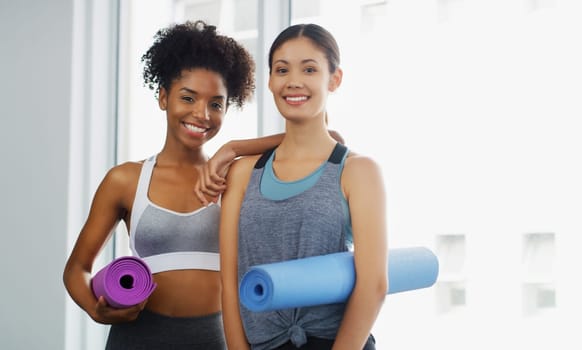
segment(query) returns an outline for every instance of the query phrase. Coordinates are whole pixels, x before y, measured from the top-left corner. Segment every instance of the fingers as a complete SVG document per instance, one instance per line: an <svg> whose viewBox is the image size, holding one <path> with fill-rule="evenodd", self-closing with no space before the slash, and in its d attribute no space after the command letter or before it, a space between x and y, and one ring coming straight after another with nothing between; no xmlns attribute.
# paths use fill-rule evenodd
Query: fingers
<svg viewBox="0 0 582 350"><path fill-rule="evenodd" d="M97 321L101 323L108 324L112 324L124 322L129 322L134 320L138 317L140 312L144 309L147 302L147 299L140 303L130 307L121 309L116 309L109 306L103 296L100 296L97 302L96 309L98 317Z"/></svg>
<svg viewBox="0 0 582 350"><path fill-rule="evenodd" d="M217 187L224 187L226 183L225 177L227 172L227 168L221 168L221 170L218 170L218 166L215 161L209 160L203 170L203 171L207 187L215 191Z"/></svg>
<svg viewBox="0 0 582 350"><path fill-rule="evenodd" d="M107 313L107 309L109 309L109 308L108 304L103 296L100 296L97 301L96 310L97 310L97 314L101 315L105 315Z"/></svg>
<svg viewBox="0 0 582 350"><path fill-rule="evenodd" d="M194 192L199 201L205 206L209 204L207 199L205 195L204 194L205 187L203 169L201 168L197 168L198 172L198 176L196 180L194 188Z"/></svg>
<svg viewBox="0 0 582 350"><path fill-rule="evenodd" d="M194 192L197 198L201 203L203 206L207 206L209 203L206 197L202 191L199 187L195 187Z"/></svg>
<svg viewBox="0 0 582 350"><path fill-rule="evenodd" d="M226 179L216 171L212 165L212 161L206 164L198 168L198 177L195 184L194 191L197 197L203 205L208 205L209 201L216 202L218 198L226 189Z"/></svg>

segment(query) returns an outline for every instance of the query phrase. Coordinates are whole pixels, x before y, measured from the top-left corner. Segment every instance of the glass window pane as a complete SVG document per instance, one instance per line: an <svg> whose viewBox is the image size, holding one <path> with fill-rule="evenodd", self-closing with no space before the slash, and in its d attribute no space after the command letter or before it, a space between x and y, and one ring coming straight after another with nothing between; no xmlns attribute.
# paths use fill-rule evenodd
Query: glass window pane
<svg viewBox="0 0 582 350"><path fill-rule="evenodd" d="M582 53L579 43L582 39L582 5L576 1L537 0L503 1L449 0L412 1L402 0L310 1L293 0L292 23L311 22L323 25L336 37L342 53L343 85L328 98L329 126L342 134L352 151L370 156L381 164L387 185L389 238L392 248L413 242L431 247L442 232L466 232L466 241L441 237L443 280L431 290L388 297L374 330L380 348L463 348L481 338L475 322L483 320L490 326L487 333L505 337L516 348L543 349L552 346L552 338L562 338L553 321L580 311L582 304L576 297L582 290L576 277L582 258L577 252L582 236L578 213L582 212L582 170L579 163L582 140L579 136L582 87ZM385 338L385 329L407 329L418 324L423 323L423 338L393 331ZM568 341L580 344L580 340L570 337ZM524 236L522 232L542 232ZM494 347L494 342L479 346ZM529 322L535 316L536 324Z"/></svg>
<svg viewBox="0 0 582 350"><path fill-rule="evenodd" d="M210 24L216 24L220 22L220 17L221 1L202 1L198 2L185 2L183 11L184 13L184 19L189 20L203 20Z"/></svg>
<svg viewBox="0 0 582 350"><path fill-rule="evenodd" d="M236 16L234 16L234 29L237 31L256 30L257 26L257 22L258 0L238 0L234 2L235 12Z"/></svg>
<svg viewBox="0 0 582 350"><path fill-rule="evenodd" d="M291 4L291 14L293 19L307 18L316 17L321 15L320 10L321 4L321 0L294 0Z"/></svg>

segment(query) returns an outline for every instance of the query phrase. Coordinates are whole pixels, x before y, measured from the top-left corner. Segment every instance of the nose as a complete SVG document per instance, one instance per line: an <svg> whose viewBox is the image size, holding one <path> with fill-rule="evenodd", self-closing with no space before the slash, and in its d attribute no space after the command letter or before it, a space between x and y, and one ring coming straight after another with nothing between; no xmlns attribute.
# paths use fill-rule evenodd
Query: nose
<svg viewBox="0 0 582 350"><path fill-rule="evenodd" d="M288 77L287 87L290 88L301 88L304 86L299 78L298 74L294 73L290 73Z"/></svg>
<svg viewBox="0 0 582 350"><path fill-rule="evenodd" d="M197 119L208 120L210 119L209 113L206 102L201 100L198 100L194 105L192 111L192 113L193 117Z"/></svg>
<svg viewBox="0 0 582 350"><path fill-rule="evenodd" d="M301 83L299 83L295 81L290 81L287 85L288 88L300 88L302 87Z"/></svg>

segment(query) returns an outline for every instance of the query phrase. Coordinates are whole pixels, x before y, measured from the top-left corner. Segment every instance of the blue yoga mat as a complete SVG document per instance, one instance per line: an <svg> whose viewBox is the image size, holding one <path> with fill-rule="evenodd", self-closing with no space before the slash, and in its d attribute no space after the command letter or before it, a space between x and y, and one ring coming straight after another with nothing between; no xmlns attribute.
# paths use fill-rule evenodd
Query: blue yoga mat
<svg viewBox="0 0 582 350"><path fill-rule="evenodd" d="M352 252L343 252L254 266L243 276L239 288L240 301L248 309L255 312L328 304L348 301L355 282L355 272ZM432 251L424 247L390 248L388 256L388 275L389 287L388 294L396 293L430 287L436 282L439 268L438 259Z"/></svg>

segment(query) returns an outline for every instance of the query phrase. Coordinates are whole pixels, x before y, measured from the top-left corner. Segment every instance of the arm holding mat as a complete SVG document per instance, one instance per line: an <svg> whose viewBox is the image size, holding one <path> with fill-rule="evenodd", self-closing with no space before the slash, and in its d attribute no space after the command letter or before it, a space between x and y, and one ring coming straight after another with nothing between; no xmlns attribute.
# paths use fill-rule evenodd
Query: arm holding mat
<svg viewBox="0 0 582 350"><path fill-rule="evenodd" d="M153 277L148 267L144 261L136 257L130 256L126 256L117 258L98 271L91 280L91 288L96 298L103 296L109 305L114 308L126 308L140 303L148 298L156 287Z"/></svg>
<svg viewBox="0 0 582 350"><path fill-rule="evenodd" d="M338 253L254 266L246 273L241 281L239 290L241 303L250 310L257 312L344 302L348 299L355 283L355 274L353 258L353 253L349 252ZM389 294L430 287L436 282L439 267L437 258L432 251L424 247L390 248L388 256L388 266Z"/></svg>

